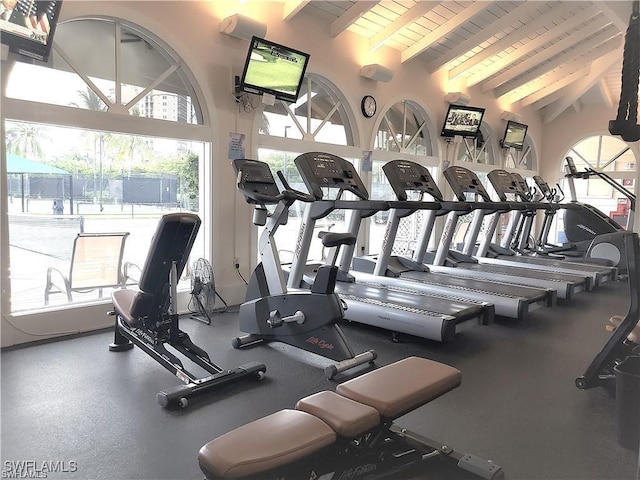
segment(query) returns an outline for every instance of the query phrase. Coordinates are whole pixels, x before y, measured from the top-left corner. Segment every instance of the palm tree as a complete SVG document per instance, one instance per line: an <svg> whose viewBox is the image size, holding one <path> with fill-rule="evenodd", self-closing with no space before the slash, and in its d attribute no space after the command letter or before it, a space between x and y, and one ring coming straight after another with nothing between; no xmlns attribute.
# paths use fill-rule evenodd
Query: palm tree
<svg viewBox="0 0 640 480"><path fill-rule="evenodd" d="M36 124L20 122L20 123L7 123L9 127L6 134L7 151L11 153L32 159L43 159L44 153L41 141L49 139L42 126Z"/></svg>
<svg viewBox="0 0 640 480"><path fill-rule="evenodd" d="M83 108L95 111L107 111L107 106L95 92L91 88L87 86L84 90L78 90L77 93L81 99L80 103L76 102L72 102L68 105L79 108Z"/></svg>

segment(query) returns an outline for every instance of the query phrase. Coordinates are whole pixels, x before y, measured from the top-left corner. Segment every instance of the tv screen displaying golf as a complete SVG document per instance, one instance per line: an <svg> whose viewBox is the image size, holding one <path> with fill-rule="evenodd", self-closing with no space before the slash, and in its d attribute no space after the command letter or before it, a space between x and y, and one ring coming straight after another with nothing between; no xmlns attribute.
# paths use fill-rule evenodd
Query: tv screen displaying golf
<svg viewBox="0 0 640 480"><path fill-rule="evenodd" d="M480 127L485 110L484 108L463 106L451 104L448 109L441 132L441 136L446 137L453 137L457 136L468 137L476 137Z"/></svg>
<svg viewBox="0 0 640 480"><path fill-rule="evenodd" d="M309 54L263 39L253 36L240 82L240 89L248 93L261 94L266 93L274 95L276 99L295 103L298 97L301 85L309 59Z"/></svg>
<svg viewBox="0 0 640 480"><path fill-rule="evenodd" d="M527 130L528 126L514 121L509 120L507 124L503 138L501 143L504 148L513 148L517 150L522 150L523 148Z"/></svg>

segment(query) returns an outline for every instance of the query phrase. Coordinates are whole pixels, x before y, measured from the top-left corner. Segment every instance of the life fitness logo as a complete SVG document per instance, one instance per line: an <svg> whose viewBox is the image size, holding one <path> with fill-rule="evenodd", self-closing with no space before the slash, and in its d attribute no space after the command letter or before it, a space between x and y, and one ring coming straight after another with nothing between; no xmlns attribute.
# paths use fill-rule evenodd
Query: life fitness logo
<svg viewBox="0 0 640 480"><path fill-rule="evenodd" d="M332 343L325 342L325 341L316 337L312 336L307 339L306 342L311 344L321 349L326 350L333 350L334 347Z"/></svg>

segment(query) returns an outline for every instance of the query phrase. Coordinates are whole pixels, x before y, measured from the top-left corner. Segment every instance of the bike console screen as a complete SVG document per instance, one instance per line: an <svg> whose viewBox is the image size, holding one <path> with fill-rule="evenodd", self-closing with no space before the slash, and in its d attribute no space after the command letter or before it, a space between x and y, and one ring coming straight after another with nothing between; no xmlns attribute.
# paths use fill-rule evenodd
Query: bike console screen
<svg viewBox="0 0 640 480"><path fill-rule="evenodd" d="M270 197L277 201L276 197L281 193L271 172L269 165L261 161L244 159L238 159L233 162L234 169L239 176L238 181L238 189L242 192L249 203L255 203L256 199L251 197L251 193L260 194L261 200Z"/></svg>
<svg viewBox="0 0 640 480"><path fill-rule="evenodd" d="M368 193L354 166L346 160L333 154L318 152L311 152L300 155L295 159L295 163L309 192L318 200L323 198L323 188L334 188L351 192L362 200L368 200Z"/></svg>

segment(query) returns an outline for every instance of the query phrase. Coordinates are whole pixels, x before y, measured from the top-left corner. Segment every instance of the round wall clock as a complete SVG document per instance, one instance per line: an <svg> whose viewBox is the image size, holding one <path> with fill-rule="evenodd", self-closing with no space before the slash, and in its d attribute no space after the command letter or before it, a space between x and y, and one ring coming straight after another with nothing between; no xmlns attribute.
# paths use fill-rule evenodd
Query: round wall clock
<svg viewBox="0 0 640 480"><path fill-rule="evenodd" d="M361 105L361 109L362 113L365 117L370 118L374 116L376 112L377 106L376 101L374 97L370 95L366 95L362 98Z"/></svg>

